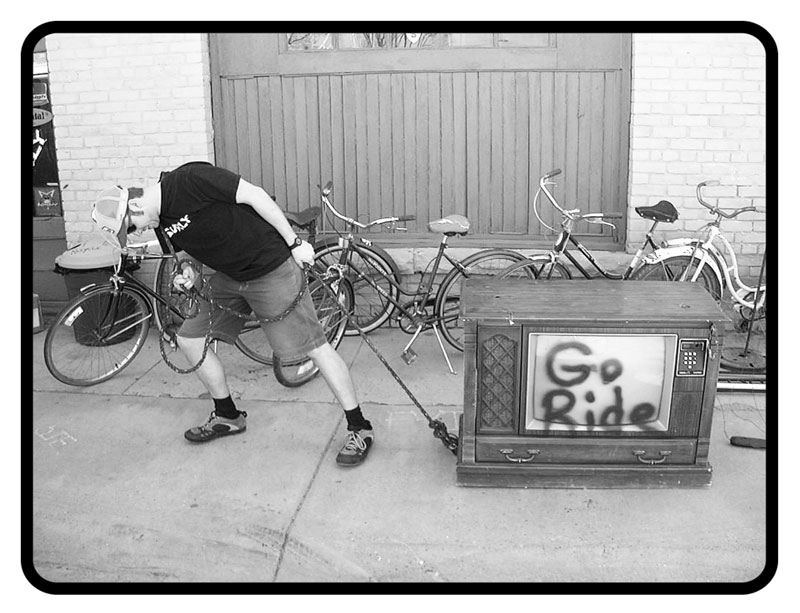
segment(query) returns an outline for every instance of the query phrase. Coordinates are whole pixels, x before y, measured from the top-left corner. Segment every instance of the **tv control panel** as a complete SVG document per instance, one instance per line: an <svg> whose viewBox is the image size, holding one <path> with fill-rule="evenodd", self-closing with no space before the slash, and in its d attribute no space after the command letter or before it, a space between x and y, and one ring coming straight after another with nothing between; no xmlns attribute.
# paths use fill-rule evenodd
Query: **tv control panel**
<svg viewBox="0 0 800 613"><path fill-rule="evenodd" d="M705 376L708 341L704 339L681 339L679 345L676 376Z"/></svg>

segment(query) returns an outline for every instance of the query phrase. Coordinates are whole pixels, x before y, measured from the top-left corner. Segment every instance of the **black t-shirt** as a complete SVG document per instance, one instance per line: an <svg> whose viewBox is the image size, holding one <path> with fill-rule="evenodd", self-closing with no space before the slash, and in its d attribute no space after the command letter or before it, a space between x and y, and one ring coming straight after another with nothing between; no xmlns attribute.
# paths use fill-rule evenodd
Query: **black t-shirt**
<svg viewBox="0 0 800 613"><path fill-rule="evenodd" d="M248 204L237 204L235 198L240 178L237 174L204 162L191 162L162 175L160 183L161 193L160 224L177 249L184 251L204 264L239 281L248 281L259 277L275 269L289 257L290 252L282 236Z"/></svg>

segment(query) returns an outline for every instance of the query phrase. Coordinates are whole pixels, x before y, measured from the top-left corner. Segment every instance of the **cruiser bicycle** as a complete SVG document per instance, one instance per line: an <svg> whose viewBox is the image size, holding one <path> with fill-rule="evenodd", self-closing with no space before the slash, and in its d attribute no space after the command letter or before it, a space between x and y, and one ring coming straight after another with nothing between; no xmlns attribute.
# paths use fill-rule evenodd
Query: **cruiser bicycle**
<svg viewBox="0 0 800 613"><path fill-rule="evenodd" d="M152 321L157 328L162 355L169 350L174 357L177 353L175 334L183 319L196 313L198 296L194 293L175 292L171 278L180 267L174 253L153 252L159 241L143 243L119 248L119 256L107 283L88 285L59 312L46 334L44 345L45 364L52 375L65 384L76 386L91 386L110 379L129 365L142 349ZM312 270L309 274L307 287L328 340L335 349L341 343L347 323L347 314L352 307L352 294L348 282L335 278L334 274L324 276ZM250 316L237 343L238 348L254 360L271 365L278 381L289 387L296 387L309 381L319 373L318 369L308 357L292 361L279 361L252 348L253 342L244 340L266 335L253 333L261 328L259 322ZM148 259L160 259L153 289L131 274L132 265Z"/></svg>

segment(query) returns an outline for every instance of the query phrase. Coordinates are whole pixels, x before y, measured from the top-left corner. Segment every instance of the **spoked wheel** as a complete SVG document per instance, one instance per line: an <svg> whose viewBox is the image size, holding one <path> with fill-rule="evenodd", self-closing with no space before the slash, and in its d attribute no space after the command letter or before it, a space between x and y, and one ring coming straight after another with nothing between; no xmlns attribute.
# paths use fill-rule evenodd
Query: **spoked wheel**
<svg viewBox="0 0 800 613"><path fill-rule="evenodd" d="M115 289L109 284L89 291L73 299L58 315L46 335L44 346L45 363L50 373L61 382L75 386L89 386L108 380L127 366L138 354L146 339L152 312L149 302L136 292L125 289Z"/></svg>
<svg viewBox="0 0 800 613"><path fill-rule="evenodd" d="M328 341L334 349L338 348L345 334L348 322L348 314L352 311L354 299L353 289L348 279L339 279L336 284L313 277L309 279L308 290L314 304L317 317ZM307 355L297 359L283 359L273 356L273 371L279 383L287 387L299 387L316 377L319 373L319 368Z"/></svg>
<svg viewBox="0 0 800 613"><path fill-rule="evenodd" d="M354 295L354 302L352 314L352 324L348 326L346 334L350 336L358 334L357 326L365 332L369 332L383 325L391 316L395 308L390 299L398 300L399 294L400 279L396 263L386 252L376 246L367 247L359 245L358 251L353 250L348 253L344 274L351 284ZM329 245L316 250L314 268L324 274L329 266L340 264L343 254L343 248L337 245Z"/></svg>
<svg viewBox="0 0 800 613"><path fill-rule="evenodd" d="M653 264L647 264L641 267L631 275L631 279L636 280L661 281L690 281L697 274L696 282L700 284L717 300L721 300L722 289L716 276L709 266L703 266L697 275L698 259L687 256L672 256Z"/></svg>
<svg viewBox="0 0 800 613"><path fill-rule="evenodd" d="M461 262L462 268L455 268L447 274L437 293L435 308L436 317L441 328L442 335L448 343L459 351L463 351L464 346L463 339L464 330L460 317L460 300L464 283L468 279L479 279L497 276L511 265L525 258L517 252L503 249L491 249L476 253L466 258Z"/></svg>
<svg viewBox="0 0 800 613"><path fill-rule="evenodd" d="M504 279L547 280L568 280L572 278L570 271L564 265L559 262L554 262L548 257L534 257L528 258L521 262L514 264L502 272L499 276Z"/></svg>

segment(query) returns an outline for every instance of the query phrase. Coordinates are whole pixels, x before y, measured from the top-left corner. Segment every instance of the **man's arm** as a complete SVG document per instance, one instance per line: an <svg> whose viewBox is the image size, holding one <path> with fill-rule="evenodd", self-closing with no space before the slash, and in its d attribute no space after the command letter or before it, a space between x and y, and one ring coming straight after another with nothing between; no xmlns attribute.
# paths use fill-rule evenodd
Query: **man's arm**
<svg viewBox="0 0 800 613"><path fill-rule="evenodd" d="M276 229L289 247L293 244L297 235L286 218L283 212L263 189L240 178L236 194L236 202L240 204L246 204L252 207L256 212ZM314 256L314 248L303 240L303 244L295 248L291 252L295 260L299 265L308 264L313 264Z"/></svg>

